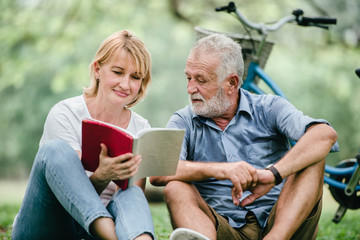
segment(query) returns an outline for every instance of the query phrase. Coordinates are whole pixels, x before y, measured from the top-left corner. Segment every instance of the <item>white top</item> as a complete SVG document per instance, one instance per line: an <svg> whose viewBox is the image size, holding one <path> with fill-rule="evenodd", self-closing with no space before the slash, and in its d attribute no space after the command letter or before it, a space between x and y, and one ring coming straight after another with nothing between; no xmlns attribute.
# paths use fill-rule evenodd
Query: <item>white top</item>
<svg viewBox="0 0 360 240"><path fill-rule="evenodd" d="M63 100L53 106L48 115L44 125L44 130L39 145L40 146L53 139L62 139L69 143L72 148L76 151L81 151L81 138L82 120L87 118L92 119L89 112L83 95L78 96ZM146 128L150 128L148 121L135 112L131 111L131 116L129 124L126 130L135 135L141 130ZM101 194L100 197L105 205L107 205L116 189L116 185L112 182L106 188Z"/></svg>

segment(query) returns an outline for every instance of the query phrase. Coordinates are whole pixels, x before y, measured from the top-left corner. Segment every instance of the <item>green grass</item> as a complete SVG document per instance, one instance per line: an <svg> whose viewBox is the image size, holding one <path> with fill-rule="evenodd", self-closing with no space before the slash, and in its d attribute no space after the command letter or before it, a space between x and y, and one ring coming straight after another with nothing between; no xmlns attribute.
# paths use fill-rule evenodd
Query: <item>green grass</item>
<svg viewBox="0 0 360 240"><path fill-rule="evenodd" d="M317 240L360 240L360 209L356 210L348 210L340 223L336 224L331 221L338 206L338 205L331 196L326 188L324 188L324 197L323 210L319 226L319 231ZM14 186L7 187L4 190L4 186L9 184L4 184L0 183L0 240L7 240L11 239L11 228L13 220L20 206L20 202L23 195L24 185L18 183L15 188L18 196L10 196L9 192L3 191L5 190L14 189ZM155 232L158 240L164 240L168 239L171 232L171 226L167 209L164 203L151 203L150 205L154 222Z"/></svg>
<svg viewBox="0 0 360 240"><path fill-rule="evenodd" d="M334 208L333 211L323 212L320 220L319 229L317 240L360 240L360 209L354 210L348 210L342 220L337 224L331 222L335 212Z"/></svg>

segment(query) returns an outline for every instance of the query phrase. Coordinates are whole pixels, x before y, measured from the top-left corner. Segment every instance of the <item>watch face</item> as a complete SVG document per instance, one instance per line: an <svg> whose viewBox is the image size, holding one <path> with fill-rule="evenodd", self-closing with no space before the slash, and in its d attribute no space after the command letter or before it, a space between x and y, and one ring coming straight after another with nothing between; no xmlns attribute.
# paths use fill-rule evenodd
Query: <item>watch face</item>
<svg viewBox="0 0 360 240"><path fill-rule="evenodd" d="M264 168L267 170L269 170L270 167L274 165L272 164L270 164L266 167Z"/></svg>

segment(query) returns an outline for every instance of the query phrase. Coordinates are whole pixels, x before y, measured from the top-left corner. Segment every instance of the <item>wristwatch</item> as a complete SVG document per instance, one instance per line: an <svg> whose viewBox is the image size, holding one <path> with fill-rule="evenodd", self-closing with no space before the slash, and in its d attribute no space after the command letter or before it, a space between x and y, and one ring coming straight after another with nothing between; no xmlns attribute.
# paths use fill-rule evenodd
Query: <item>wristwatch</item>
<svg viewBox="0 0 360 240"><path fill-rule="evenodd" d="M273 174L275 178L275 185L277 185L283 182L281 181L283 180L280 174L274 166L275 165L271 164L269 165L264 169L269 170L273 173Z"/></svg>

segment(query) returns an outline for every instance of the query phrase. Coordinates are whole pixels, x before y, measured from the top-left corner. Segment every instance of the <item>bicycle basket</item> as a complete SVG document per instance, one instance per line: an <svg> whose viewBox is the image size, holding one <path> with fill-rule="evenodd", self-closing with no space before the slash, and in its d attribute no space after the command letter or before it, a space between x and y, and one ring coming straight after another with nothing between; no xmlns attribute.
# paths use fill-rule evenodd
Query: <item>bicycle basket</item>
<svg viewBox="0 0 360 240"><path fill-rule="evenodd" d="M259 39L253 39L255 38L250 39L249 37L234 33L228 33L218 32L202 28L198 26L195 26L194 29L196 33L196 40L197 40L213 33L217 33L224 34L240 44L242 48L243 57L244 61L244 74L243 78L245 81L247 74L247 70L251 61L253 62L256 55L254 49L258 48L260 41ZM268 58L271 52L274 43L267 40L264 45L260 56L258 60L259 66L263 69ZM255 82L258 83L257 79Z"/></svg>

